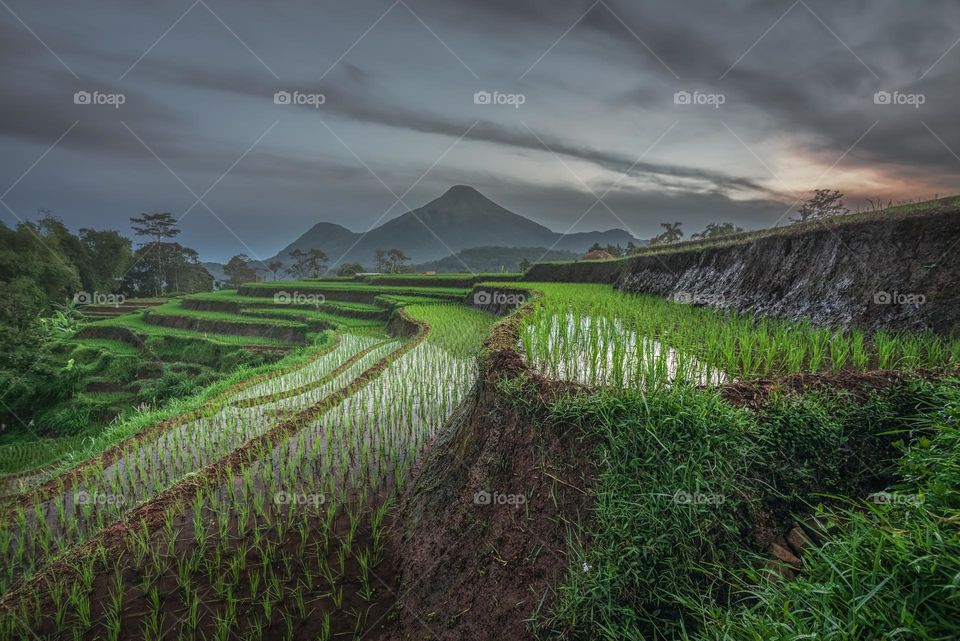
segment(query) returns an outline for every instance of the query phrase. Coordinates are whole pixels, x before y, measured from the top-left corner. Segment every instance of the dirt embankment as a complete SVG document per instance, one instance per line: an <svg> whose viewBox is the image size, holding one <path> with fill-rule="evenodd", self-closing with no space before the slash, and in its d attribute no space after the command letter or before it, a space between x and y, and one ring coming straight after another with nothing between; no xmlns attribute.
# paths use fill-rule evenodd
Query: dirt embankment
<svg viewBox="0 0 960 641"><path fill-rule="evenodd" d="M480 378L469 400L459 408L428 450L403 501L393 542L399 563L401 606L397 607L397 631L388 639L422 639L428 630L435 639L522 639L527 636L526 621L549 593L549 588L564 578L568 565L565 524L585 520L592 501L590 479L595 476L587 463L589 446L579 441L579 433L544 419L545 402L569 390L569 385L547 381L530 372L514 347L525 308L495 328L485 345ZM503 381L519 376L529 383L515 394L501 388Z"/></svg>
<svg viewBox="0 0 960 641"><path fill-rule="evenodd" d="M764 237L746 244L634 258L616 283L619 288L629 291L656 293L695 303L701 302L783 317L805 317L817 324L917 330L928 329L945 334L960 329L960 291L955 287L960 277L960 262L950 255L960 241L960 213L955 210L888 221L824 225L800 234Z"/></svg>
<svg viewBox="0 0 960 641"><path fill-rule="evenodd" d="M478 285L474 287L470 294L461 302L465 304L495 315L501 316L509 314L530 300L531 294L528 290L504 286L491 287Z"/></svg>
<svg viewBox="0 0 960 641"><path fill-rule="evenodd" d="M437 287L468 288L481 281L500 282L507 282L519 280L518 276L514 274L493 274L491 275L467 276L460 278L454 278L443 276L432 277L427 275L412 276L408 278L400 277L386 277L370 276L358 277L357 280L371 285L388 286L419 287Z"/></svg>
<svg viewBox="0 0 960 641"><path fill-rule="evenodd" d="M169 314L154 314L146 311L144 319L148 324L169 328L188 330L201 333L205 332L257 338L282 340L302 344L306 344L306 332L303 328L275 325L268 323L246 323L181 316Z"/></svg>
<svg viewBox="0 0 960 641"><path fill-rule="evenodd" d="M615 282L615 286L626 291L656 294L693 304L704 304L787 318L807 318L819 325L888 329L930 330L945 334L960 331L960 290L955 286L960 278L960 210L947 208L931 213L904 215L883 220L824 222L723 246L692 248L639 256L627 260L610 262L536 265L527 276L527 280L587 282Z"/></svg>
<svg viewBox="0 0 960 641"><path fill-rule="evenodd" d="M184 298L180 305L185 309L199 311L217 312L232 313L236 314L240 312L240 304L234 301L220 300L214 300L190 298Z"/></svg>
<svg viewBox="0 0 960 641"><path fill-rule="evenodd" d="M254 285L244 285L238 289L238 295L248 297L271 298L275 300L294 300L302 297L306 300L313 300L313 297L322 296L324 300L374 304L376 296L382 293L378 291L327 289L321 287L313 288L300 288L292 287L288 289L283 289L276 287L266 287Z"/></svg>
<svg viewBox="0 0 960 641"><path fill-rule="evenodd" d="M75 334L74 339L101 339L114 340L119 342L123 342L138 348L143 347L143 341L132 331L123 327L105 326L93 324L84 327Z"/></svg>
<svg viewBox="0 0 960 641"><path fill-rule="evenodd" d="M603 261L582 261L567 263L538 263L532 266L524 276L523 280L529 281L550 282L614 283L628 262L624 260L607 260Z"/></svg>

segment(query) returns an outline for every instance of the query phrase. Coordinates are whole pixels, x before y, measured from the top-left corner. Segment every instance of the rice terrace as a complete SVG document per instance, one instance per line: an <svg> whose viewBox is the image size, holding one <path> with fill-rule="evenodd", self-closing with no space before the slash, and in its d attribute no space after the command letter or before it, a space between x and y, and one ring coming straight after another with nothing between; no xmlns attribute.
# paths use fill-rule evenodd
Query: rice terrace
<svg viewBox="0 0 960 641"><path fill-rule="evenodd" d="M0 396L0 641L488 641L960 641L960 194L956 113L960 10L952 3L879 0L869 21L850 6L822 1L485 3L410 0L331 3L166 2L135 6L97 0L56 9L0 0L1 85L9 96L0 127Z"/></svg>

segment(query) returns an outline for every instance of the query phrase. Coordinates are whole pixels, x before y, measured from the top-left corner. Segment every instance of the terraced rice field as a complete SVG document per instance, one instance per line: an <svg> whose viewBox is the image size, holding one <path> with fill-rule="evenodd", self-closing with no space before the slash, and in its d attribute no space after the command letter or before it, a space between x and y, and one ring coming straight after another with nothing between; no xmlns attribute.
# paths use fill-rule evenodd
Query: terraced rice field
<svg viewBox="0 0 960 641"><path fill-rule="evenodd" d="M0 593L7 602L38 581L49 588L53 606L3 617L0 637L15 638L29 630L53 636L124 638L133 631L151 638L169 634L182 638L274 637L327 638L376 625L370 606L383 589L372 574L382 560L385 519L425 443L468 392L476 375L476 354L495 317L448 301L451 291L406 290L416 303L399 312L400 300L371 304L345 302L331 309L353 313L344 317L322 311L328 345L319 344L296 364L248 378L184 414L146 427L61 476L38 474L5 509L0 534ZM146 312L221 322L262 322L244 312L254 304L268 312L284 309L263 298L219 294L197 299L236 304L235 312L192 310L188 301L173 301ZM101 321L102 325L165 334L171 331L128 316ZM292 566L277 556L291 544L291 534L300 536L299 548L307 563ZM401 313L407 338L388 336L383 318ZM317 624L317 609L330 610ZM292 322L270 318L280 328ZM111 601L95 597L106 589ZM110 339L85 339L97 345Z"/></svg>
<svg viewBox="0 0 960 641"><path fill-rule="evenodd" d="M543 292L545 297L529 318L521 335L521 346L529 362L547 375L586 384L653 389L678 379L708 386L736 380L804 373L880 370L913 370L960 366L960 340L926 334L878 332L870 336L859 330L848 331L813 327L808 323L787 321L682 304L653 296L626 294L601 285L538 283L516 284Z"/></svg>
<svg viewBox="0 0 960 641"><path fill-rule="evenodd" d="M135 358L170 341L209 349L278 350L281 359L233 373L195 397L132 416L80 443L64 443L63 460L19 478L20 488L0 506L0 639L339 639L457 637L463 620L506 638L567 639L845 638L829 632L854 624L857 638L877 638L896 616L874 609L861 617L874 595L907 600L927 629L947 630L944 601L956 572L955 490L942 480L956 465L955 428L960 341L930 334L845 331L685 305L595 285L509 282L481 285L527 292L524 307L506 320L464 304L478 298L442 279L419 278L394 284L329 280L251 284L238 291L194 296L89 324L75 347ZM440 530L459 522L428 567L404 576L405 550L418 550L417 529L437 522ZM478 592L434 595L424 610L411 595L434 581ZM525 491L510 506L476 501L477 489ZM422 494L445 510L405 518ZM877 489L915 502L867 503ZM487 594L520 579L520 593ZM791 384L797 375L820 386L813 391ZM449 462L418 477L412 471L440 460ZM800 636L779 635L781 620L788 620ZM880 385L864 393L860 375ZM826 615L810 615L814 602Z"/></svg>

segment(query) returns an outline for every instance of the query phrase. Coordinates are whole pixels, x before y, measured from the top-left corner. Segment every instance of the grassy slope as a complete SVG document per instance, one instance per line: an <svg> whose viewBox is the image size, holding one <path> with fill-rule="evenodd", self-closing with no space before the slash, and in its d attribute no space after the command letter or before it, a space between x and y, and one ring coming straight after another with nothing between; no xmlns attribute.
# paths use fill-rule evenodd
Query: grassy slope
<svg viewBox="0 0 960 641"><path fill-rule="evenodd" d="M238 295L235 290L227 290L223 291L191 295L190 299L230 302L234 302L243 305L261 305L266 304L272 306L272 300L268 298L245 296ZM340 301L327 301L323 303L323 307L329 307L333 309L339 309L359 311L369 311L371 312L382 311L381 307L374 305L363 303Z"/></svg>
<svg viewBox="0 0 960 641"><path fill-rule="evenodd" d="M555 418L574 424L601 443L594 455L600 470L593 525L572 539L571 572L552 609L542 614L536 626L540 638L574 639L677 638L689 636L713 639L880 639L900 630L900 639L952 639L960 635L960 604L956 599L960 574L960 432L960 380L935 384L915 382L878 393L861 406L839 394L780 399L761 416L730 407L713 392L681 387L644 397L630 392L601 394L554 405ZM805 574L788 583L761 569L770 552L757 546L753 524L819 509L822 520L840 525L827 545L804 554ZM923 497L915 503L872 504L863 500L870 485L889 483L896 496ZM902 440L906 455L886 470L878 453L897 453L896 440ZM907 437L908 429L921 429L926 436ZM831 500L824 495L851 495L851 499ZM873 457L866 466L857 456Z"/></svg>

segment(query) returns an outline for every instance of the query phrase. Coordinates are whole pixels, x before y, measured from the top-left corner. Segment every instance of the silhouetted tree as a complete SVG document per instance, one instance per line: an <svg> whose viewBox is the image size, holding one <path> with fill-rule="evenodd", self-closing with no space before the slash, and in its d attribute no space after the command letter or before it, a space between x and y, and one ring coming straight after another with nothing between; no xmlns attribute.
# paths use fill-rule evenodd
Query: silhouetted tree
<svg viewBox="0 0 960 641"><path fill-rule="evenodd" d="M319 277L322 272L326 270L327 255L320 249L312 248L305 252L299 249L292 250L289 254L294 261L287 273L299 278L310 277Z"/></svg>
<svg viewBox="0 0 960 641"><path fill-rule="evenodd" d="M156 296L162 295L166 284L164 276L164 262L168 260L175 260L176 256L171 255L170 243L165 243L164 240L172 238L178 235L181 231L176 227L177 221L170 213L145 213L130 219L134 231L137 236L151 238L152 242L140 245L145 251L139 253L138 261L145 259L149 256L153 258L154 264L154 273L151 279L160 288L155 291Z"/></svg>
<svg viewBox="0 0 960 641"><path fill-rule="evenodd" d="M340 277L344 277L353 276L364 271L364 267L359 263L354 262L350 263L345 263L338 266L335 273Z"/></svg>
<svg viewBox="0 0 960 641"><path fill-rule="evenodd" d="M383 273L389 271L389 262L387 254L387 250L381 249L377 249L375 252L375 257L374 261L375 267L375 271Z"/></svg>
<svg viewBox="0 0 960 641"><path fill-rule="evenodd" d="M268 270L270 271L275 281L280 279L279 278L282 270L284 266L283 262L279 260L271 260L267 265Z"/></svg>
<svg viewBox="0 0 960 641"><path fill-rule="evenodd" d="M674 223L661 223L661 227L664 227L665 231L651 240L651 244L668 244L678 242L683 236L683 232L681 229L682 222L676 222Z"/></svg>
<svg viewBox="0 0 960 641"><path fill-rule="evenodd" d="M691 239L711 239L725 236L745 231L740 227L736 226L730 222L712 223L708 224L704 231L695 233L691 235Z"/></svg>
<svg viewBox="0 0 960 641"><path fill-rule="evenodd" d="M392 249L387 252L388 265L389 265L389 273L403 273L406 269L406 263L410 261L409 257L405 255L403 251L398 249Z"/></svg>
<svg viewBox="0 0 960 641"><path fill-rule="evenodd" d="M812 197L803 203L798 210L798 218L792 219L793 222L804 222L848 214L850 210L844 205L842 200L843 194L837 190L817 189Z"/></svg>
<svg viewBox="0 0 960 641"><path fill-rule="evenodd" d="M247 282L255 281L257 278L257 271L253 268L249 257L244 254L238 254L231 258L224 268L224 272L227 277L226 284L231 287L238 287Z"/></svg>

